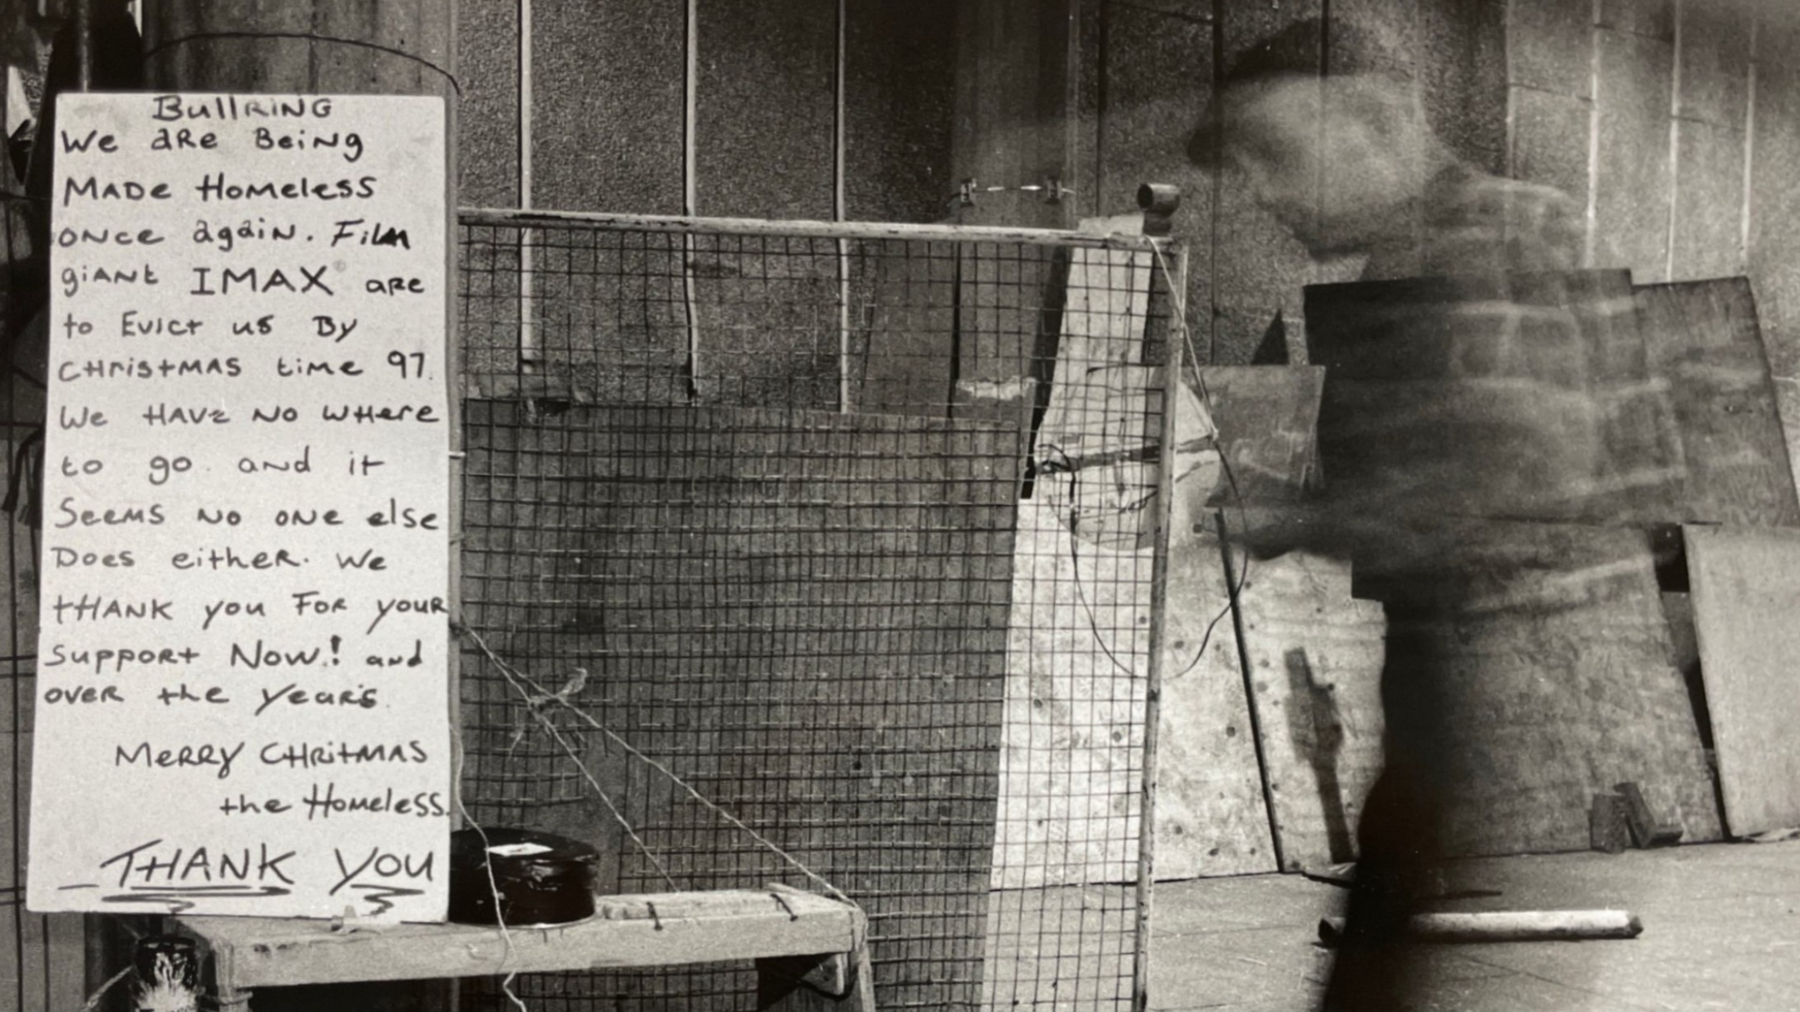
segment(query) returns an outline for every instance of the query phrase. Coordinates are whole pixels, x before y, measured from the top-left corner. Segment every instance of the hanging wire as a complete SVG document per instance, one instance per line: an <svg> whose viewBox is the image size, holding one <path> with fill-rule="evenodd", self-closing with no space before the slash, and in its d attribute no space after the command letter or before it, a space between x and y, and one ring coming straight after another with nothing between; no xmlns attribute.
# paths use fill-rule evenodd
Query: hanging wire
<svg viewBox="0 0 1800 1012"><path fill-rule="evenodd" d="M1171 326L1176 327L1188 353L1185 357L1191 365L1202 403L1210 417L1216 417L1213 402L1206 385L1187 320L1185 293L1176 291L1173 275L1161 247L1169 240L1152 239L1150 245L1168 285L1171 308ZM1234 607L1247 583L1252 562L1251 557L1246 553L1242 572L1235 587L1228 587L1227 602L1209 622L1193 659L1179 673L1177 677L1191 672L1202 660L1215 628ZM1248 509L1227 455L1220 451L1220 461L1234 503L1238 509L1246 532L1248 528ZM1223 540L1227 535L1222 529L1218 535Z"/></svg>
<svg viewBox="0 0 1800 1012"><path fill-rule="evenodd" d="M694 800L738 829L809 879L817 883L833 897L852 906L859 906L831 882L705 796L666 766L642 752L561 695L545 691L541 685L500 658L475 631L461 626L458 631L470 640L529 704L535 692L538 698L556 702L608 738L622 749L660 773Z"/></svg>

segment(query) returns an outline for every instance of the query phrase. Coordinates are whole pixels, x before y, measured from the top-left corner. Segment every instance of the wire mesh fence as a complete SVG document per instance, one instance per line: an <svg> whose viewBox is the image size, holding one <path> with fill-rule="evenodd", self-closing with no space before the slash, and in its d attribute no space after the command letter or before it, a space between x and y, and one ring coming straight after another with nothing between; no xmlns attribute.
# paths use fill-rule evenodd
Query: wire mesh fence
<svg viewBox="0 0 1800 1012"><path fill-rule="evenodd" d="M702 223L479 211L462 215L462 328L465 370L464 619L490 649L463 657L464 801L482 825L525 825L598 841L611 859L601 887L633 892L787 884L841 890L869 912L877 1000L883 1007L1127 1007L1137 971L1147 688L1154 676L1159 465L1166 464L1167 274L1179 251L1141 238L737 222ZM548 975L514 983L532 1009L755 1007L749 967L705 966L673 973ZM631 755L564 709L545 710L496 671L496 659L527 673L658 764ZM493 987L469 988L468 1008L502 1008L508 1001Z"/></svg>
<svg viewBox="0 0 1800 1012"><path fill-rule="evenodd" d="M1139 909L1147 689L1154 674L1158 462L1166 462L1167 294L1180 251L1140 238L734 223L532 219L508 212L466 212L460 238L465 440L462 617L498 657L629 743L648 763L564 709L520 692L472 645L462 659L463 799L480 824L525 826L592 840L610 857L601 888L629 892L788 885L842 891L869 912L877 1001L886 1007L1126 1008L1141 964ZM81 920L28 915L22 900L36 617L35 538L18 513L8 518L4 745L7 833L0 835L0 972L23 1009L80 989ZM679 971L545 975L513 983L533 1011L756 1007L751 967L708 964ZM10 382L9 465L41 417L41 395ZM466 982L465 1009L510 1007L495 983Z"/></svg>
<svg viewBox="0 0 1800 1012"><path fill-rule="evenodd" d="M42 287L29 277L35 270L48 277L41 260L30 261L31 231L24 197L0 192L0 317L8 328L0 374L0 424L5 440L0 465L5 493L0 560L6 575L0 599L0 1007L22 1009L76 1007L83 998L84 921L80 914L34 914L25 908L29 796L37 675L39 551L37 489L45 405L40 348L19 334L42 302Z"/></svg>

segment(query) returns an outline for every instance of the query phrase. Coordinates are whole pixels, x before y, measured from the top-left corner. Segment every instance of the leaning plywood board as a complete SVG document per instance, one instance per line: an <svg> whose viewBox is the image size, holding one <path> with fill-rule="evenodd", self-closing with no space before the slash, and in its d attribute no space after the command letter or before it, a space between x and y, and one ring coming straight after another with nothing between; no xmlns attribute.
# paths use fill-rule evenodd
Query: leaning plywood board
<svg viewBox="0 0 1800 1012"><path fill-rule="evenodd" d="M1800 510L1749 279L1733 279L1644 286L1636 289L1639 317L1653 376L1668 383L1687 471L1676 513L1666 518L1671 521L1789 526L1800 525Z"/></svg>
<svg viewBox="0 0 1800 1012"><path fill-rule="evenodd" d="M1394 530L1389 545L1357 559L1358 592L1384 600L1390 622L1384 683L1390 747L1405 749L1443 779L1447 789L1446 848L1454 854L1499 854L1586 849L1591 795L1622 781L1638 782L1659 820L1681 823L1687 843L1718 839L1719 823L1710 777L1685 685L1674 665L1647 537L1631 529L1511 522L1438 523Z"/></svg>
<svg viewBox="0 0 1800 1012"><path fill-rule="evenodd" d="M1275 870L1271 832L1263 800L1235 631L1227 607L1226 577L1215 543L1177 536L1170 552L1167 623L1161 697L1155 866L1158 879L1181 879Z"/></svg>
<svg viewBox="0 0 1800 1012"><path fill-rule="evenodd" d="M1056 512L1037 500L1021 503L1009 642L1006 726L994 884L1001 889L1132 880L1136 877L1148 642L1151 552L1102 549L1075 537ZM1275 870L1230 616L1211 624L1225 606L1223 573L1215 544L1176 543L1170 559L1157 829L1157 876L1173 878Z"/></svg>
<svg viewBox="0 0 1800 1012"><path fill-rule="evenodd" d="M1163 370L1142 364L1152 262L1150 254L1127 250L1073 250L1054 377L1034 452L1039 467L1032 498L1021 504L1009 633L1006 731L994 883L1001 888L1131 880L1137 875L1143 730L1156 507L1156 459ZM1273 869L1266 818L1261 808L1249 735L1228 732L1249 727L1241 682L1220 666L1217 631L1198 667L1191 669L1206 625L1224 604L1217 552L1177 543L1172 551L1165 663L1172 684L1193 678L1165 700L1170 755L1158 771L1178 770L1165 822L1170 837L1193 836L1163 868L1200 874ZM1186 391L1177 402L1177 493L1186 481L1209 482L1215 462L1211 424L1197 397Z"/></svg>
<svg viewBox="0 0 1800 1012"><path fill-rule="evenodd" d="M1320 456L1333 496L1345 509L1368 515L1515 517L1583 521L1667 520L1685 475L1667 387L1651 381L1628 273L1622 270L1421 279L1310 286L1306 293L1310 361L1326 367L1320 422Z"/></svg>
<svg viewBox="0 0 1800 1012"><path fill-rule="evenodd" d="M1800 825L1800 531L1686 527L1687 554L1702 673L1717 752L1726 823L1735 836Z"/></svg>
<svg viewBox="0 0 1800 1012"><path fill-rule="evenodd" d="M1386 622L1380 603L1353 599L1348 562L1298 551L1269 559L1238 560L1244 584L1238 601L1244 627L1245 653L1260 726L1269 790L1283 870L1312 868L1355 859L1355 829L1364 799L1382 769L1384 720L1380 693Z"/></svg>
<svg viewBox="0 0 1800 1012"><path fill-rule="evenodd" d="M1210 366L1198 370L1207 405L1220 429L1219 441L1229 467L1233 484L1219 483L1208 500L1211 505L1232 505L1241 497L1244 501L1262 503L1293 501L1319 484L1317 428L1325 369L1318 366Z"/></svg>

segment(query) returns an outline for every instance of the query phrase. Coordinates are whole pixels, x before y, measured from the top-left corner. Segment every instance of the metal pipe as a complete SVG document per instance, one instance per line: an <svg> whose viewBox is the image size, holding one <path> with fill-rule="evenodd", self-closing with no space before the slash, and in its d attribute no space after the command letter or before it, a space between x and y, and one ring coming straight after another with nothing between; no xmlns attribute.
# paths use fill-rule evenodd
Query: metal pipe
<svg viewBox="0 0 1800 1012"><path fill-rule="evenodd" d="M93 0L74 0L72 11L77 73L76 90L84 92L92 90L94 70L93 21ZM46 138L44 143L48 144L50 140Z"/></svg>
<svg viewBox="0 0 1800 1012"><path fill-rule="evenodd" d="M685 18L684 64L683 181L683 210L685 215L693 216L697 209L697 140L699 53L698 20L698 0L687 0ZM687 334L687 367L690 398L698 399L700 395L700 338L694 270L697 246L690 230L682 235L682 272L684 309Z"/></svg>
<svg viewBox="0 0 1800 1012"><path fill-rule="evenodd" d="M846 69L846 0L838 0L836 20L834 138L833 184L834 222L844 222L847 216L846 169L847 149L846 103L847 92ZM838 402L839 412L850 412L850 376L851 372L849 239L841 237L837 240L839 359L839 379Z"/></svg>
<svg viewBox="0 0 1800 1012"><path fill-rule="evenodd" d="M1287 871L1282 845L1281 829L1271 786L1272 782L1255 687L1255 682L1247 647L1239 592L1244 582L1233 556L1225 511L1221 509L1214 512L1216 528L1224 571L1228 601L1247 706L1247 713L1269 827L1272 851L1278 870Z"/></svg>
<svg viewBox="0 0 1800 1012"><path fill-rule="evenodd" d="M518 153L518 202L521 209L531 209L534 199L534 120L533 59L534 33L532 0L518 0L518 61L519 69L517 85ZM541 356L534 312L535 280L535 254L532 231L524 228L520 235L519 314L519 333L518 350L521 372L528 372Z"/></svg>

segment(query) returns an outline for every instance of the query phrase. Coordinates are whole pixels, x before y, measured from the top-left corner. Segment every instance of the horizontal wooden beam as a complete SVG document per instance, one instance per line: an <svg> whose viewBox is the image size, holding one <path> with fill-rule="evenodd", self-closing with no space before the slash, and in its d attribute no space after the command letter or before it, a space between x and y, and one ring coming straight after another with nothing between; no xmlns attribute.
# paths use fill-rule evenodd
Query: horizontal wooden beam
<svg viewBox="0 0 1800 1012"><path fill-rule="evenodd" d="M708 234L835 239L983 242L1146 251L1156 246L1169 251L1173 240L1118 233L1096 234L1050 229L865 222L795 221L481 208L462 208L457 216L463 225L541 229L618 229L680 234Z"/></svg>
<svg viewBox="0 0 1800 1012"><path fill-rule="evenodd" d="M865 914L853 905L796 890L768 889L600 897L595 916L579 922L539 927L516 926L503 935L497 928L452 924L368 925L317 920L225 917L181 917L179 925L213 951L221 989L382 980L425 979L626 967L648 967L854 952L865 939Z"/></svg>

